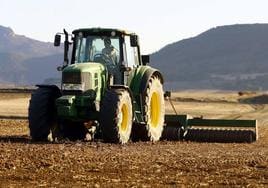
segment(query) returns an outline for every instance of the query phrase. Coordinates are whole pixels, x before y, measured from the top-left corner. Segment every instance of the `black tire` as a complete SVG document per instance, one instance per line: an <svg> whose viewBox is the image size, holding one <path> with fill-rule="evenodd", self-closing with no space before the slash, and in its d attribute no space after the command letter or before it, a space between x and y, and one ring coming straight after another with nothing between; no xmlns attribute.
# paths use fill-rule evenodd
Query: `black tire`
<svg viewBox="0 0 268 188"><path fill-rule="evenodd" d="M162 134L164 126L165 107L164 100L164 95L162 83L158 77L152 76L149 81L144 95L143 96L143 109L145 114L144 118L145 122L145 124L135 124L133 135L134 140L153 141L158 141L160 138Z"/></svg>
<svg viewBox="0 0 268 188"><path fill-rule="evenodd" d="M55 87L51 88L47 87L40 87L32 94L29 106L28 113L29 113L28 117L29 123L30 135L33 141L47 141L48 137L49 134L52 128L56 126L57 122L57 116L56 109L55 100L61 96L61 93L59 89Z"/></svg>
<svg viewBox="0 0 268 188"><path fill-rule="evenodd" d="M132 102L132 100L128 91L124 89L110 89L112 90L107 90L101 104L100 115L100 127L102 132L103 138L105 142L114 143L119 143L123 144L128 142L131 134L132 125L133 121Z"/></svg>

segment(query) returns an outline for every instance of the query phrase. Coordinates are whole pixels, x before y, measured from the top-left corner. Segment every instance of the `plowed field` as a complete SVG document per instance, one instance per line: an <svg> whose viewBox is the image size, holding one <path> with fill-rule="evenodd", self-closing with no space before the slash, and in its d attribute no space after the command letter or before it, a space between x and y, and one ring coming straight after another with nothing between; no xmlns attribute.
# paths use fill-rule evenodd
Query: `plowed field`
<svg viewBox="0 0 268 188"><path fill-rule="evenodd" d="M196 116L234 118L248 118L257 119L259 124L259 140L251 144L196 143L192 142L172 142L162 141L154 143L148 142L139 142L123 145L106 144L99 141L93 142L84 142L80 141L74 142L46 143L32 143L30 140L27 120L16 120L4 119L0 120L0 187L88 187L223 187L268 187L268 104L268 97L263 94L250 94L240 96L236 93L225 93L206 91L177 92L173 98L178 113L188 113ZM15 95L9 98L0 93L0 115L16 115L23 116L27 114L28 95ZM167 105L167 112L171 112L171 107ZM12 114L7 114L6 111L12 111Z"/></svg>

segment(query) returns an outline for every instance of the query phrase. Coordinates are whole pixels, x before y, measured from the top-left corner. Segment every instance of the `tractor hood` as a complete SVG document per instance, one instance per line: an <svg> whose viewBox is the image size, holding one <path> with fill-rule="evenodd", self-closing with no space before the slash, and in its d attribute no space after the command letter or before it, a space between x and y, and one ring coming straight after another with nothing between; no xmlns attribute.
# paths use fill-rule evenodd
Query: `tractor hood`
<svg viewBox="0 0 268 188"><path fill-rule="evenodd" d="M78 73L85 72L91 73L94 72L102 72L106 70L105 66L100 63L96 63L90 62L88 63L80 63L72 64L65 68L64 67L63 73L76 72L80 72Z"/></svg>
<svg viewBox="0 0 268 188"><path fill-rule="evenodd" d="M96 93L98 100L105 86L106 81L107 77L107 68L103 65L100 63L95 63L89 62L91 63L82 63L72 64L63 69L62 76L62 84L63 92L65 93L82 92L82 93L95 91L94 92Z"/></svg>

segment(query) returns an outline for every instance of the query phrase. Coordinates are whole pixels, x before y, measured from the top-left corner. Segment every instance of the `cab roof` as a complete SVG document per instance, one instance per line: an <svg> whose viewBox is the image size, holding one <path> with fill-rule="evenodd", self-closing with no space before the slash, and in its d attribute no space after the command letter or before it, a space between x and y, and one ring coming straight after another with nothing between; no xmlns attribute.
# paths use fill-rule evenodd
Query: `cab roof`
<svg viewBox="0 0 268 188"><path fill-rule="evenodd" d="M116 36L123 35L132 35L136 33L134 33L129 31L117 29L107 28L80 28L82 29L77 29L72 32L72 33L76 35L77 34L80 32L85 33L83 34L94 35L109 35L113 36L112 35Z"/></svg>

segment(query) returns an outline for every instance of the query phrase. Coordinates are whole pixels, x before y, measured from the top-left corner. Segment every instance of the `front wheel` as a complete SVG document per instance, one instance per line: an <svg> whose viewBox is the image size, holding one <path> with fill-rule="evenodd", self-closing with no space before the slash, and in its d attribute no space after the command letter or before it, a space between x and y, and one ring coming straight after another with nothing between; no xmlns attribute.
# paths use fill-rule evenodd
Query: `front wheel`
<svg viewBox="0 0 268 188"><path fill-rule="evenodd" d="M123 144L128 142L130 137L132 126L133 118L132 105L132 101L130 95L128 91L124 89L112 89L106 91L104 98L101 105L100 114L100 125L103 136L104 141L106 142L119 143Z"/></svg>
<svg viewBox="0 0 268 188"><path fill-rule="evenodd" d="M47 88L40 87L32 94L29 106L29 113L28 117L29 123L30 135L34 141L47 141L49 133L50 133L53 128L57 126L57 115L55 103L55 100L61 96L60 90L57 88L51 88L47 87Z"/></svg>

